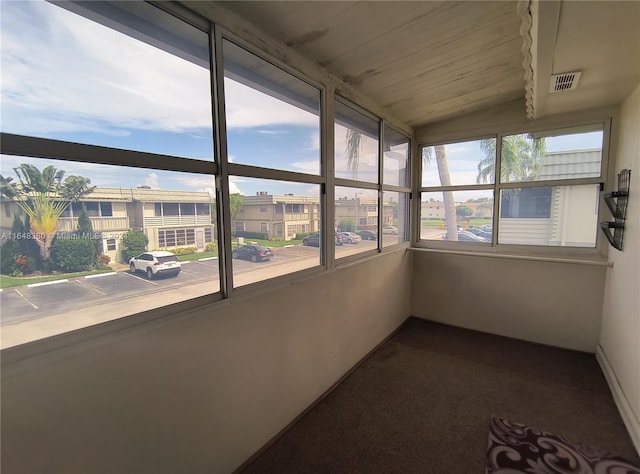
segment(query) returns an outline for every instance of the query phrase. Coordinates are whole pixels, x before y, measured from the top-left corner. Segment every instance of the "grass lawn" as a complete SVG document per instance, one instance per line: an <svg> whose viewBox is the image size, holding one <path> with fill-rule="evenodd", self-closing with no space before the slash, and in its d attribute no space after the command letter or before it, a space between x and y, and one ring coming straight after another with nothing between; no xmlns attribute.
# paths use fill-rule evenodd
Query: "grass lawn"
<svg viewBox="0 0 640 474"><path fill-rule="evenodd" d="M113 272L112 268L104 270L100 270L81 272L63 274L63 273L41 276L9 277L11 276L0 275L0 288L8 288L27 285L30 284L41 283L65 279L74 278L97 274Z"/></svg>
<svg viewBox="0 0 640 474"><path fill-rule="evenodd" d="M177 257L181 261L189 261L198 260L204 258L217 257L219 253L215 252L203 252L199 253L195 253L186 255L181 255Z"/></svg>
<svg viewBox="0 0 640 474"><path fill-rule="evenodd" d="M300 245L302 242L302 240L291 240L287 241L281 240L275 241L267 240L253 239L245 238L245 244L253 243L264 246L274 248L278 248L291 245Z"/></svg>

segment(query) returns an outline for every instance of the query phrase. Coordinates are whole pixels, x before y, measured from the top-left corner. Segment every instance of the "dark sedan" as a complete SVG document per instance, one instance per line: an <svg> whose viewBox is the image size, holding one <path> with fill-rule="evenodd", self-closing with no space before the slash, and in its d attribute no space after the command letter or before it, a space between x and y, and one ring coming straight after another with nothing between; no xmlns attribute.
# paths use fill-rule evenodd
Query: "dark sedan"
<svg viewBox="0 0 640 474"><path fill-rule="evenodd" d="M250 260L253 262L269 260L274 256L273 252L268 248L264 246L258 245L245 245L232 251L232 257L235 259L240 258Z"/></svg>
<svg viewBox="0 0 640 474"><path fill-rule="evenodd" d="M378 237L376 232L373 232L369 230L361 230L356 232L356 234L360 235L363 240L371 240L375 241Z"/></svg>

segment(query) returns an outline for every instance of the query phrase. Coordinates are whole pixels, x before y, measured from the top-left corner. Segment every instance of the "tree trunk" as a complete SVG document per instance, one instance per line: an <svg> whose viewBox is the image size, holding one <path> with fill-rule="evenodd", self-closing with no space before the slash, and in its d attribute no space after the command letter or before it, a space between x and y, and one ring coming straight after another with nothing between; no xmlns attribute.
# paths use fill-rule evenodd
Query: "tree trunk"
<svg viewBox="0 0 640 474"><path fill-rule="evenodd" d="M445 210L445 217L447 233L447 240L454 241L458 241L458 235L456 215L455 204L452 191L443 191L444 204ZM441 186L450 186L451 184L446 153L445 145L434 146L435 150L435 154Z"/></svg>

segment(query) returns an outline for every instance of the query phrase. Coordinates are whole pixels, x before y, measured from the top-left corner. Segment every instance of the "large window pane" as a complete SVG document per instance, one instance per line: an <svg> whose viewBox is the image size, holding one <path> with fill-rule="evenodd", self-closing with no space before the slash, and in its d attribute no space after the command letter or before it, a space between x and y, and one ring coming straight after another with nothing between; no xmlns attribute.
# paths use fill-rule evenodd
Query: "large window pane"
<svg viewBox="0 0 640 474"><path fill-rule="evenodd" d="M409 229L408 225L409 221L409 213L408 209L409 203L409 193L383 191L383 209L382 222L383 246L387 246L408 240L408 235Z"/></svg>
<svg viewBox="0 0 640 474"><path fill-rule="evenodd" d="M498 240L498 244L511 244L578 247L595 247L598 215L599 185L576 185L569 186L506 189L501 191L500 218Z"/></svg>
<svg viewBox="0 0 640 474"><path fill-rule="evenodd" d="M378 208L378 192L373 190L349 187L336 187L335 194L335 229L337 236L333 239L336 245L335 254L339 258L377 248L377 238L379 213Z"/></svg>
<svg viewBox="0 0 640 474"><path fill-rule="evenodd" d="M474 242L479 243L492 241L493 223L493 190L479 190L477 191L430 192L422 193L421 200L420 223L420 238L424 240L441 240Z"/></svg>
<svg viewBox="0 0 640 474"><path fill-rule="evenodd" d="M422 177L422 187L460 185L468 185L482 183L494 183L496 147L496 138L488 138L482 140L478 140L426 147L422 149L423 168Z"/></svg>
<svg viewBox="0 0 640 474"><path fill-rule="evenodd" d="M339 102L335 101L335 177L351 179L374 183L378 183L379 155L379 122Z"/></svg>
<svg viewBox="0 0 640 474"><path fill-rule="evenodd" d="M225 103L229 162L318 175L320 171L320 91L314 87L226 40L223 42L225 83Z"/></svg>
<svg viewBox="0 0 640 474"><path fill-rule="evenodd" d="M282 181L231 176L231 215L233 234L233 268L234 286L241 286L319 265L321 239L317 238L320 232L320 186Z"/></svg>
<svg viewBox="0 0 640 474"><path fill-rule="evenodd" d="M213 161L213 145L208 35L144 2L112 2L101 14L106 14L113 29L66 10L73 8L85 15L100 16L90 12L98 2L60 3L66 8L44 1L27 2L2 2L1 31L2 92L1 113L2 132ZM147 35L134 33L143 23ZM154 17L155 26L141 19Z"/></svg>
<svg viewBox="0 0 640 474"><path fill-rule="evenodd" d="M0 222L2 273L0 298L2 307L2 328L19 324L22 342L47 335L32 329L48 320L47 326L63 331L125 316L219 291L218 252L215 228L215 217L212 212L195 214L163 213L164 208L174 209L176 205L200 205L202 209L214 209L214 176L207 175L2 155L2 176L13 184L14 196L2 196ZM45 193L46 198L38 205L17 183L21 182L14 169L22 170L29 165L30 175L36 178L50 166L65 171L64 179L87 179L89 191L78 195L80 206L62 198L59 190L52 188ZM170 268L153 264L137 266L135 272L131 271L130 258L148 252L161 250L177 254L177 260ZM82 223L82 205L88 203L90 224ZM54 206L60 204L71 211L58 214ZM22 172L22 178L27 184L31 181ZM146 273L151 267L151 279Z"/></svg>
<svg viewBox="0 0 640 474"><path fill-rule="evenodd" d="M599 177L601 173L602 150L603 134L602 130L592 131L583 131L561 130L556 131L506 136L502 138L501 167L501 182L520 182Z"/></svg>
<svg viewBox="0 0 640 474"><path fill-rule="evenodd" d="M410 142L405 136L385 125L384 130L384 175L383 179L385 185L406 186L410 186L409 164Z"/></svg>

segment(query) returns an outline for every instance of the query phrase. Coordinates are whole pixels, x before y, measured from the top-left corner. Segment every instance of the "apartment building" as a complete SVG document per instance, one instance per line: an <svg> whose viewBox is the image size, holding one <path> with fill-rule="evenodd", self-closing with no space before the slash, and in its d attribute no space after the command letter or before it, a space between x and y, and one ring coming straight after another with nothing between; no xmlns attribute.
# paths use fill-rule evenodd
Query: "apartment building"
<svg viewBox="0 0 640 474"><path fill-rule="evenodd" d="M261 190L254 196L242 196L242 204L235 218L235 232L248 232L265 234L267 239L292 240L297 233L317 232L320 228L320 211L319 198L303 196L294 196L293 194L271 195Z"/></svg>
<svg viewBox="0 0 640 474"><path fill-rule="evenodd" d="M3 334L28 327L42 336L2 350L2 472L230 473L240 468L327 393L410 317L584 353L597 359L633 444L640 449L640 205L640 2L514 1L497 2L1 2L3 74L2 164L27 159L42 165L49 160L111 177L132 188L151 174L175 176L181 183L215 182L220 256L204 283L183 285L171 296L154 283L121 274L132 284L149 287L154 308L138 309L142 296L110 300L97 310L83 305L60 317L39 318L40 305L7 288L0 293L3 302L21 303L30 320L3 327ZM310 264L243 286L236 271L259 263L231 259L232 195L238 192L255 201L243 222L286 236L294 225L314 225L315 203L255 195L274 183L318 197L320 229L335 226L341 196L370 193L398 204L399 234L389 246L378 240L368 251L341 257L329 232L323 232L321 245ZM505 163L500 148L510 135L572 138L597 133L602 153L587 173L559 179L551 169L543 180L500 178ZM493 242L453 242L419 236L422 204L445 192L493 195ZM543 202L552 203L566 228L588 228L591 243L583 247L575 236L549 234L541 244L509 244L500 232L511 218L497 210L538 212ZM617 191L619 172L632 169L622 251L609 245L598 224L615 220L604 203L605 194ZM498 179L476 183L477 161L467 174L455 167L454 150L483 139L496 145L490 159ZM451 181L425 173L425 147L447 147ZM171 202L167 214L160 196L134 220L182 217L181 203L207 203L182 199ZM65 300L86 289L103 298L83 281L71 281ZM512 199L515 188L531 195L525 205ZM114 314L114 320L93 324L98 314ZM441 401L459 411L455 398ZM183 212L196 223L198 210ZM23 296L43 289L23 287ZM353 446L360 453L377 446ZM384 156L401 149L390 163ZM384 212L377 214L380 235ZM580 379L579 370L565 376ZM117 316L126 305L128 317ZM591 416L585 409L575 419Z"/></svg>
<svg viewBox="0 0 640 474"><path fill-rule="evenodd" d="M149 239L148 250L173 249L179 247L195 247L199 250L204 250L207 243L214 242L214 225L212 211L212 197L206 192L150 189L150 187L124 188L96 187L93 191L78 201L69 204L58 220L57 231L63 233L75 232L78 228L78 217L84 205L90 218L93 230L100 237L104 254L109 256L112 261L120 262L122 249L121 243L122 235L129 231L143 232ZM24 219L24 213L15 202L3 200L5 211L0 220L1 231L9 233L12 225L14 213Z"/></svg>

